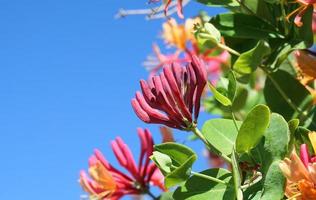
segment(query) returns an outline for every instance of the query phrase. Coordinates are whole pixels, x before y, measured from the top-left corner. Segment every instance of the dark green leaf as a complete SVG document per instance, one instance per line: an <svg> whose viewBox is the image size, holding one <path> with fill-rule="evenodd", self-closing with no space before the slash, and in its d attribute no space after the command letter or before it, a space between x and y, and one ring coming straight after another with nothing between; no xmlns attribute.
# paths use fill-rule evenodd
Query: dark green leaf
<svg viewBox="0 0 316 200"><path fill-rule="evenodd" d="M277 33L274 27L255 16L246 14L238 13L223 13L225 14L220 14L215 17L211 19L211 23L220 31L223 36L227 36L235 38L259 39L276 38L282 38L283 36Z"/></svg>
<svg viewBox="0 0 316 200"><path fill-rule="evenodd" d="M289 99L297 108L301 110L305 110L311 106L313 98L308 90L296 79L288 73L279 69L276 73L271 74L271 77L266 79L264 90L264 96L266 101L268 105L272 111L280 114L287 120L298 117L301 121L302 119L298 112L289 104L281 94L276 85L286 94Z"/></svg>

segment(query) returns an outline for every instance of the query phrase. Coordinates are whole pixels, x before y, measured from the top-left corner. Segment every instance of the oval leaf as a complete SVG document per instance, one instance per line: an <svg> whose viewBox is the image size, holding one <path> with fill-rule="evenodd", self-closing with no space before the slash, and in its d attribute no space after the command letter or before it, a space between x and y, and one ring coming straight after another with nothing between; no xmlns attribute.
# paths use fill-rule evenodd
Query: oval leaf
<svg viewBox="0 0 316 200"><path fill-rule="evenodd" d="M236 141L236 151L239 153L247 153L253 148L257 145L260 140L268 127L270 119L270 111L268 107L264 105L258 105L252 109L248 114L245 120L242 124L239 130L239 132Z"/></svg>

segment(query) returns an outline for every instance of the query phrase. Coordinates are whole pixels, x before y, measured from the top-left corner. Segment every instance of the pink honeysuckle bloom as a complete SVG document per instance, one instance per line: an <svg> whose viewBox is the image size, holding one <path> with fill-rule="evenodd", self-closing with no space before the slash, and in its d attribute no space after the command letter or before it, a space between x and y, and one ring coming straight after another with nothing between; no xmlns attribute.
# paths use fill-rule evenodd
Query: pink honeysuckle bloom
<svg viewBox="0 0 316 200"><path fill-rule="evenodd" d="M181 17L182 19L184 18L183 11L183 6L182 4L183 0L177 0L177 13L180 19ZM168 9L172 0L167 0L165 4L164 12L166 16L167 15Z"/></svg>
<svg viewBox="0 0 316 200"><path fill-rule="evenodd" d="M300 157L297 154L294 148L289 158L285 158L279 165L281 170L283 174L286 178L286 183L285 194L289 199L302 200L307 200L316 199L316 187L315 189L316 181L316 156L311 157L306 144L302 144L300 148ZM309 135L310 140L315 152L316 144L316 132L310 132Z"/></svg>
<svg viewBox="0 0 316 200"><path fill-rule="evenodd" d="M80 171L80 183L82 187L90 196L92 198L103 200L114 200L119 199L125 195L139 195L145 193L149 190L149 186L152 185L156 186L165 191L163 184L163 176L155 165L151 162L149 157L152 155L154 143L151 134L148 129L144 129L138 128L138 133L141 143L141 149L138 163L136 163L132 153L127 145L123 141L120 137L116 138L111 144L113 151L120 165L125 168L128 174L117 169L108 162L100 151L96 149L94 153L89 160L89 174L91 178L89 178L85 171Z"/></svg>
<svg viewBox="0 0 316 200"><path fill-rule="evenodd" d="M227 67L230 55L227 51L222 51L219 55L209 56L215 49L209 51L202 54L200 54L195 50L190 51L188 50L181 53L181 50L177 50L175 53L166 55L161 53L160 48L154 44L153 47L154 57L149 57L143 64L149 72L149 78L150 78L157 74L162 70L163 66L171 64L171 63L186 64L191 62L191 54L195 54L199 57L201 61L203 61L206 69L208 80L215 84L221 72L222 65Z"/></svg>
<svg viewBox="0 0 316 200"><path fill-rule="evenodd" d="M309 7L310 6L314 6L315 9L316 4L316 0L294 0L301 5L301 6L292 12L287 16L287 20L288 19L293 15L296 14L296 15L294 19L294 23L299 27L301 27L303 25L302 18L306 12Z"/></svg>
<svg viewBox="0 0 316 200"><path fill-rule="evenodd" d="M140 81L142 92L136 92L136 97L131 102L136 115L143 121L147 123L163 124L172 128L175 128L183 130L187 130L196 124L199 113L201 96L207 82L207 75L204 64L197 56L192 55L192 61L185 68L177 63L173 63L170 65L165 65L160 75L155 75L147 81L143 80Z"/></svg>

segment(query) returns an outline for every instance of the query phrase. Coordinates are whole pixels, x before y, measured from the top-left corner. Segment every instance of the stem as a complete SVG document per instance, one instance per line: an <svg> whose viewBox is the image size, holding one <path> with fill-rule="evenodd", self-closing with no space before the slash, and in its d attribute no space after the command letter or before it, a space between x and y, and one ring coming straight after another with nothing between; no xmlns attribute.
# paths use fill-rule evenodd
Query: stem
<svg viewBox="0 0 316 200"><path fill-rule="evenodd" d="M281 4L280 2L282 15L283 20L282 18L284 27L285 35L287 36L289 32L287 24L287 20L285 11L285 7L284 6L285 0L282 0Z"/></svg>
<svg viewBox="0 0 316 200"><path fill-rule="evenodd" d="M265 72L267 76L271 81L272 83L276 88L287 103L296 111L301 114L303 114L302 112L292 101L282 89L277 82L271 75L264 67L261 67L264 72Z"/></svg>
<svg viewBox="0 0 316 200"><path fill-rule="evenodd" d="M243 190L244 190L253 185L257 183L262 179L262 175L259 175L256 179L249 183L241 186L240 188Z"/></svg>
<svg viewBox="0 0 316 200"><path fill-rule="evenodd" d="M234 113L232 109L232 106L230 106L230 108L232 119L236 128L237 132L239 132L239 130L236 119Z"/></svg>
<svg viewBox="0 0 316 200"><path fill-rule="evenodd" d="M213 177L200 173L192 171L191 170L191 174L192 174L199 177L212 181L218 183L227 185L228 183L224 181L217 178Z"/></svg>
<svg viewBox="0 0 316 200"><path fill-rule="evenodd" d="M223 154L219 151L211 144L207 141L199 129L195 126L191 128L191 130L198 138L202 140L205 145L209 148L215 150L217 154L221 156L226 162L231 163L231 159L224 154Z"/></svg>
<svg viewBox="0 0 316 200"><path fill-rule="evenodd" d="M237 55L235 56L240 56L241 54L233 49L232 49L229 47L223 44L219 43L217 44L218 46L219 47L225 50L226 50L232 54Z"/></svg>

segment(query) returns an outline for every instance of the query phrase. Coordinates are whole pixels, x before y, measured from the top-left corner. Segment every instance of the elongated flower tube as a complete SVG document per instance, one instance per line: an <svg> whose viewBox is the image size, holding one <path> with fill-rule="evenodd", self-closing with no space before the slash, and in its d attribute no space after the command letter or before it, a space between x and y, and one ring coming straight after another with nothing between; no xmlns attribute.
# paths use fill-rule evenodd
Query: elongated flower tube
<svg viewBox="0 0 316 200"><path fill-rule="evenodd" d="M103 200L108 199L112 200L119 199L125 195L137 195L145 193L149 190L149 186L152 185L158 186L160 189L165 190L163 183L163 176L154 164L150 161L149 157L152 155L154 143L151 134L148 129L144 130L140 128L137 130L141 143L141 149L138 163L136 163L131 151L121 138L116 138L111 144L114 153L119 163L129 174L122 172L113 166L108 162L100 151L96 149L94 153L89 160L89 174L91 178L89 178L85 171L80 171L80 183L83 189L90 195L91 199L98 199Z"/></svg>
<svg viewBox="0 0 316 200"><path fill-rule="evenodd" d="M185 67L178 65L180 64L174 63L163 67L163 71L158 75L154 76L147 81L141 79L140 84L142 92L136 92L136 97L132 99L132 106L137 116L144 122L149 123L162 124L174 128L185 130L189 130L196 125L199 113L201 96L207 82L207 75L204 64L194 54L192 57L192 62Z"/></svg>

